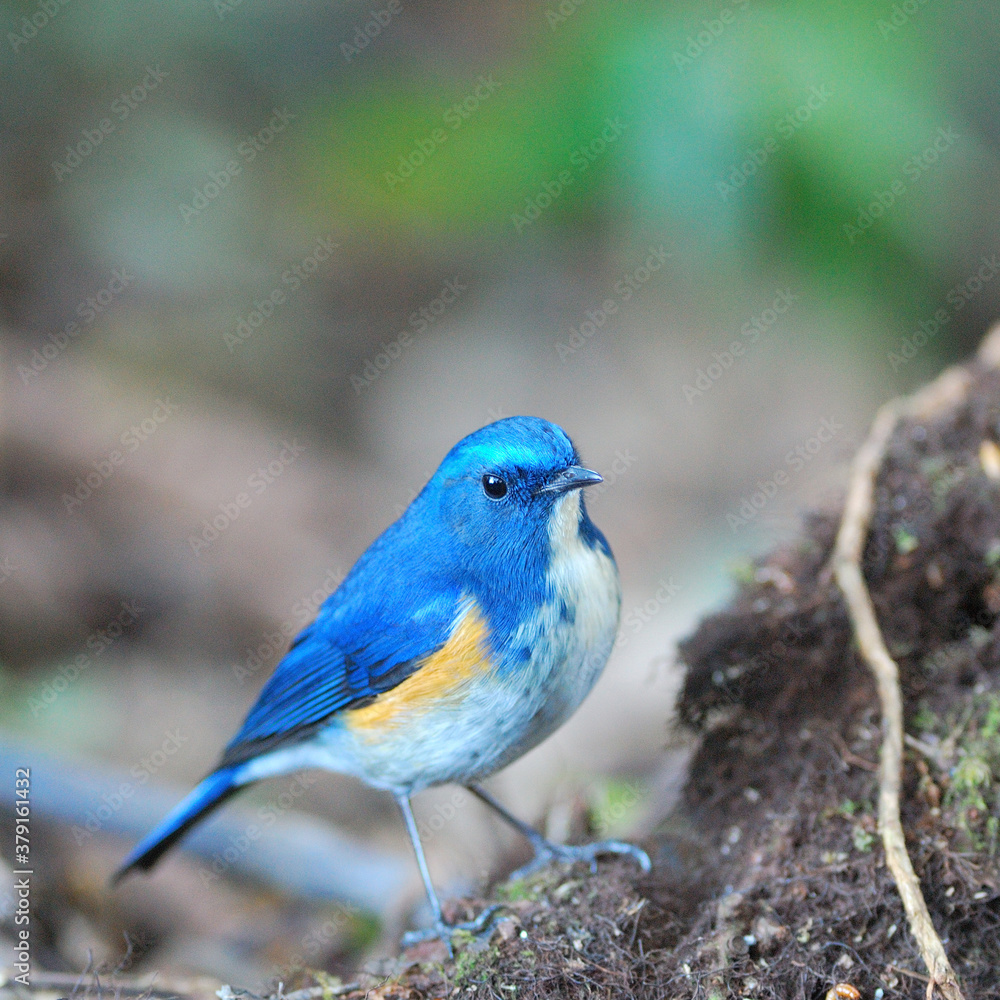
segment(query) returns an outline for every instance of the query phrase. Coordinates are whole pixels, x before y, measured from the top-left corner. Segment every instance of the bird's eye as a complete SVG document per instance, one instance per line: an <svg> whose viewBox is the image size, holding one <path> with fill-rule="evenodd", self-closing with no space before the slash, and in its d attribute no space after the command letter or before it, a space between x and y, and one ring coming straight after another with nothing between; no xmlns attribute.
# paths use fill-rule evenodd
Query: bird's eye
<svg viewBox="0 0 1000 1000"><path fill-rule="evenodd" d="M487 474L482 477L482 483L483 489L487 497L494 500L498 500L504 497L507 492L507 485L504 479L496 475L491 474Z"/></svg>

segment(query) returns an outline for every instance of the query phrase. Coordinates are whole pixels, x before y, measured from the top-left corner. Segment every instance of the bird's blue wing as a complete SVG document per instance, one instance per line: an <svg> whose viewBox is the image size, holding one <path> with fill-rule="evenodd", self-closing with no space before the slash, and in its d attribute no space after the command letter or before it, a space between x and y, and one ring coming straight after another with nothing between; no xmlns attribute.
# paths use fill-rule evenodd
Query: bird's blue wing
<svg viewBox="0 0 1000 1000"><path fill-rule="evenodd" d="M354 588L347 586L345 595L338 591L327 601L316 620L299 634L263 689L239 731L227 747L219 767L233 766L285 745L305 739L334 714L346 708L362 706L405 680L424 658L434 653L447 641L459 610L460 594L455 590L438 586L430 590L417 586L404 592L360 594L360 600L349 599Z"/></svg>

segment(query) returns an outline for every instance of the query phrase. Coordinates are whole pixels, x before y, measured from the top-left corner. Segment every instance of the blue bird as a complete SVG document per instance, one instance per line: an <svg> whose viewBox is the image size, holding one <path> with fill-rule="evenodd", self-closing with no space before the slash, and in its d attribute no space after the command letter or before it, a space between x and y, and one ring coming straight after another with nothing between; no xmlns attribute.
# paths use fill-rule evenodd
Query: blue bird
<svg viewBox="0 0 1000 1000"><path fill-rule="evenodd" d="M478 784L540 743L574 712L599 678L615 641L621 597L617 568L608 543L587 514L581 489L603 478L582 466L576 449L562 428L537 417L512 417L486 426L458 442L402 516L374 541L281 660L215 769L131 852L114 881L133 869L147 870L198 821L240 789L260 780L307 768L322 768L354 776L397 797L433 911L433 928L407 938L440 937L448 944L455 929L483 929L495 907L468 924L446 924L429 874L409 799L415 792L442 783L460 783L528 838L536 854L531 869L552 859L593 861L601 853L628 854L648 872L649 856L632 845L613 840L574 847L553 843L510 813Z"/></svg>

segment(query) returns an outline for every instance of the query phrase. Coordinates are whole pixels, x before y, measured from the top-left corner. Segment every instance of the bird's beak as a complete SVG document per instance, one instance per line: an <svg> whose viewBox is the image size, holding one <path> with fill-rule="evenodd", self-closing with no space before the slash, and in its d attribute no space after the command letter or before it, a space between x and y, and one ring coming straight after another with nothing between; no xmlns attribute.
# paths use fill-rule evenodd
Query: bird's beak
<svg viewBox="0 0 1000 1000"><path fill-rule="evenodd" d="M564 493L590 485L602 482L603 478L599 473L579 466L570 466L553 475L545 484L538 489L537 493Z"/></svg>

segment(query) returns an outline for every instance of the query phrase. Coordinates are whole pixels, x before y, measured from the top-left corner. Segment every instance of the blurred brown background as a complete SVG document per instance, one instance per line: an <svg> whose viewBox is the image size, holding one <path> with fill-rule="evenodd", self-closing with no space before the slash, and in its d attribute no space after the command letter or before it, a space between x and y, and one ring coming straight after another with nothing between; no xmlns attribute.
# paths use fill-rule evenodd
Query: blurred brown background
<svg viewBox="0 0 1000 1000"><path fill-rule="evenodd" d="M456 439L497 417L530 412L559 422L608 484L590 494L592 514L615 548L625 588L622 636L600 687L563 731L494 781L505 802L558 835L649 829L668 808L685 759L667 730L678 677L672 643L724 595L750 554L789 534L802 507L836 498L847 462L877 405L970 350L996 314L999 300L997 20L992 5L734 3L717 7L565 0L562 4L327 3L269 5L203 0L139 8L78 0L65 4L0 2L0 353L0 716L8 763L39 753L105 780L118 773L175 798L210 768L284 648L371 540L402 511ZM278 860L268 882L239 871L255 849L207 883L193 855L175 851L155 874L110 893L104 881L135 837L137 792L84 836L73 833L104 800L82 776L59 802L35 796L37 963L66 972L123 956L123 930L135 943L135 972L199 971L258 987L295 956L334 970L386 947L421 891L394 804L346 779L324 774L297 796L282 819L312 813L392 862L380 919L286 888ZM430 861L441 884L457 890L515 863L523 848L478 807L445 788L420 797ZM10 885L0 884L0 965L10 962ZM277 782L244 797L251 815L283 792Z"/></svg>

